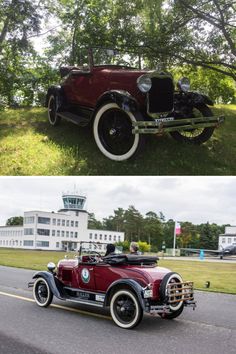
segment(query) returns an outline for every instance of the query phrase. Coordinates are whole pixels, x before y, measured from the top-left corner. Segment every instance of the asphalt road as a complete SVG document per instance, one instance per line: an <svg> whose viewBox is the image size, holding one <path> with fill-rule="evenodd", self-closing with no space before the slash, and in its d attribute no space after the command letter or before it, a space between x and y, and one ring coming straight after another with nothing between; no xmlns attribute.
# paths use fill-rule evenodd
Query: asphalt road
<svg viewBox="0 0 236 354"><path fill-rule="evenodd" d="M192 309L185 309L182 315L177 319L170 321L156 317L146 316L138 327L132 330L123 330L115 325L109 316L109 312L102 310L94 312L83 307L55 300L51 306L46 309L38 307L33 301L31 290L27 290L27 282L31 280L33 271L4 267L0 267L0 354L71 354L76 353L101 354L149 353L188 354L236 354L236 296L213 293L196 292L197 308L194 312Z"/></svg>

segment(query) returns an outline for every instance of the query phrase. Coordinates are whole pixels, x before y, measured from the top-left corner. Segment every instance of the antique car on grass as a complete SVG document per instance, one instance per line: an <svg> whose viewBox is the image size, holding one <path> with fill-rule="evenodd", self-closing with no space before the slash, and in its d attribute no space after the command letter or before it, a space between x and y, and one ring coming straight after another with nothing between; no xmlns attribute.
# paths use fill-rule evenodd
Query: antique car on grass
<svg viewBox="0 0 236 354"><path fill-rule="evenodd" d="M80 255L75 259L64 259L59 261L56 272L54 263L48 263L48 271L40 271L33 275L33 282L29 282L28 286L33 288L33 296L38 306L45 307L50 305L54 296L61 300L77 302L78 304L89 305L95 307L109 307L111 316L114 322L120 327L125 329L129 329L138 325L142 319L144 313L161 316L162 318L173 319L179 316L185 307L190 307L195 308L196 304L194 300L193 286L193 282L189 281L183 281L182 277L177 273L173 272L168 269L157 266L158 257L149 256L121 254L123 253L113 254L103 257L98 251L92 251L82 255L80 250Z"/></svg>
<svg viewBox="0 0 236 354"><path fill-rule="evenodd" d="M88 65L60 67L62 80L60 85L49 87L45 101L48 108L48 118L51 125L55 126L59 124L62 118L70 121L82 127L92 123L94 138L98 148L108 158L115 161L123 161L129 159L140 151L144 145L145 137L149 134L161 135L168 132L175 140L195 144L205 143L212 135L215 128L225 119L221 117L214 117L212 112L208 106L214 103L206 96L196 92L190 92L190 84L187 78L181 79L178 83L178 90L176 91L172 75L158 70L141 69L143 65L148 64L139 54L136 62L132 55L112 50L106 50L107 57L97 54L96 50L88 49ZM133 63L132 67L128 62Z"/></svg>

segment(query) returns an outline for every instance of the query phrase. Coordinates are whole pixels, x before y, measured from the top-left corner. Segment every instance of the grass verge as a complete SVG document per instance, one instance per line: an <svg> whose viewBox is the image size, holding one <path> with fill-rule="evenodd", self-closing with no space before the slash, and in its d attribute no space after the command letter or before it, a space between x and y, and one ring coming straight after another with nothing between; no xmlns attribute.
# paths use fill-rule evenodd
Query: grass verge
<svg viewBox="0 0 236 354"><path fill-rule="evenodd" d="M9 110L0 113L0 175L76 175L180 175L236 175L236 141L235 137L236 125L236 105L222 105L214 108L214 114L219 115L226 115L226 121L220 128L215 131L214 135L208 142L201 146L192 146L176 142L168 134L162 137L148 136L146 146L143 152L134 159L120 163L110 161L101 154L95 144L91 128L81 128L70 123L63 121L59 127L51 127L47 121L46 110L42 108Z"/></svg>
<svg viewBox="0 0 236 354"><path fill-rule="evenodd" d="M189 261L159 260L159 266L168 268L172 271L180 273L184 280L189 280L194 281L196 290L205 290L225 293L236 294L236 284L234 280L236 277L236 263L217 263ZM0 265L37 270L46 270L48 261L52 261L57 264L60 259L64 258L65 252L41 251L21 250L1 248L0 251ZM210 288L206 290L205 285L206 280L211 282ZM67 257L74 257L74 253L69 253Z"/></svg>

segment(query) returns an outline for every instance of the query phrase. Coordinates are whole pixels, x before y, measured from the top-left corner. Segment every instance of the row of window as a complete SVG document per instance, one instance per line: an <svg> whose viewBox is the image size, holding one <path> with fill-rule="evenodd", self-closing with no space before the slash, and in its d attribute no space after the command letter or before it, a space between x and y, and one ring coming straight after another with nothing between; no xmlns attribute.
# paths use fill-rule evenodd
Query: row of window
<svg viewBox="0 0 236 354"><path fill-rule="evenodd" d="M22 236L23 234L23 230L1 230L0 232L0 236Z"/></svg>
<svg viewBox="0 0 236 354"><path fill-rule="evenodd" d="M52 225L57 226L76 227L78 227L80 222L72 220L59 219L53 218L52 221ZM51 223L51 218L45 217L39 217L38 216L37 221L39 224L43 224L50 225ZM31 217L25 217L24 220L24 224L33 224L35 220L35 217L33 216L29 216Z"/></svg>
<svg viewBox="0 0 236 354"><path fill-rule="evenodd" d="M236 237L233 238L229 237L227 238L223 237L222 239L222 243L226 243L227 242L229 244L233 243L232 242L233 239L233 242L236 242Z"/></svg>
<svg viewBox="0 0 236 354"><path fill-rule="evenodd" d="M0 246L22 246L22 241L14 240L0 240ZM49 241L37 241L36 244L37 247L49 247ZM23 240L23 246L33 247L34 245L34 241L32 240ZM57 242L58 246L57 244L56 247L59 247L59 242Z"/></svg>
<svg viewBox="0 0 236 354"><path fill-rule="evenodd" d="M54 236L61 237L65 237L78 238L78 232L74 231L76 232L70 231L72 232L61 230L57 230L41 229L37 229L37 235L46 236L50 236L50 232L51 230L51 235ZM24 235L34 235L34 229L30 228L25 228L24 231Z"/></svg>
<svg viewBox="0 0 236 354"><path fill-rule="evenodd" d="M89 239L92 240L98 240L102 241L100 240L107 241L119 242L121 241L121 237L119 234L118 237L115 235L106 235L100 234L94 233L96 234L90 233L89 235Z"/></svg>

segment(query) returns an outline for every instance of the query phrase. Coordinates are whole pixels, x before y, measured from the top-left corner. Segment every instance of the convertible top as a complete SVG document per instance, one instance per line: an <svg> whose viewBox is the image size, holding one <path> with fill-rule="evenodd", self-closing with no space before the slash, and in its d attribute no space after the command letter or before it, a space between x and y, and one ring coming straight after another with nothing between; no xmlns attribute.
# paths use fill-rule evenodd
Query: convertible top
<svg viewBox="0 0 236 354"><path fill-rule="evenodd" d="M109 255L103 258L103 261L106 263L114 265L128 264L131 265L151 265L156 264L159 259L158 257L154 256L133 255L131 254L115 254L113 255Z"/></svg>

